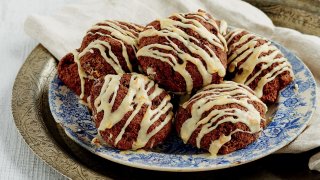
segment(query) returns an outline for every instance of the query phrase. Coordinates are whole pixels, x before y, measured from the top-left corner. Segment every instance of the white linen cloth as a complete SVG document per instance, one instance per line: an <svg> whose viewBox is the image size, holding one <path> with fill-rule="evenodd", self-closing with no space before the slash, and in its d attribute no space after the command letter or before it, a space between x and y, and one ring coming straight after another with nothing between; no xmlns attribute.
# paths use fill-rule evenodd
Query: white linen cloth
<svg viewBox="0 0 320 180"><path fill-rule="evenodd" d="M320 78L320 60L320 52L318 49L320 46L320 38L315 36L302 34L292 29L278 27L274 26L272 22L263 12L247 3L239 0L230 0L226 1L220 0L205 0L201 1L191 0L163 0L159 1L141 0L133 0L129 1L121 0L92 0L90 1L82 1L76 4L66 6L55 14L51 16L33 15L28 18L25 23L25 30L29 35L37 40L47 48L57 59L61 59L65 54L79 47L82 39L88 29L97 22L106 19L128 21L144 25L157 18L166 17L175 12L186 12L195 11L202 9L208 12L218 19L223 19L227 21L229 25L244 28L279 42L293 52L304 61L312 71L319 86ZM282 153L297 153L309 150L320 146L320 114L316 112L305 131L294 141L278 152ZM311 158L309 164L310 169L315 169L320 171L320 153Z"/></svg>

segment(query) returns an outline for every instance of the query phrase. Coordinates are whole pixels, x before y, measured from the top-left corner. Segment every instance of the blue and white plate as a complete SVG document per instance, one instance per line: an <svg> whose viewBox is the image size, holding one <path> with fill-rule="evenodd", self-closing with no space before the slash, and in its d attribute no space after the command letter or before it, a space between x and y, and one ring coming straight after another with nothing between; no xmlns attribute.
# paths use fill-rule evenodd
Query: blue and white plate
<svg viewBox="0 0 320 180"><path fill-rule="evenodd" d="M227 168L256 160L272 153L283 147L293 140L303 131L311 117L316 106L316 83L310 71L299 58L285 48L278 44L274 43L284 54L292 64L295 76L295 80L281 92L278 102L269 110L268 114L274 119L262 133L259 139L245 148L226 155L220 155L216 157L210 157L208 153L196 149L187 145L184 145L182 141L173 134L164 144L160 145L155 149L151 151L120 151L114 148L97 146L90 142L97 135L97 131L87 108L78 102L78 96L76 95L62 83L56 75L49 86L49 102L51 111L55 119L64 129L67 135L76 142L93 153L112 161L133 167L163 171L201 171Z"/></svg>

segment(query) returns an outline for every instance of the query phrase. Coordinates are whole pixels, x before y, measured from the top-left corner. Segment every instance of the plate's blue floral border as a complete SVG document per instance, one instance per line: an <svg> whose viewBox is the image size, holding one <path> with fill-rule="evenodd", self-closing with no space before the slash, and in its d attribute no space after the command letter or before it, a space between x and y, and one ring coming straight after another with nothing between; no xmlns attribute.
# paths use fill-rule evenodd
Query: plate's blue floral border
<svg viewBox="0 0 320 180"><path fill-rule="evenodd" d="M316 106L316 83L309 69L292 53L281 45L274 43L284 54L292 65L296 79L280 93L279 101L275 106L276 108L272 114L273 120L263 132L258 140L247 147L227 155L221 155L214 158L210 157L207 153L196 149L188 145L184 145L180 139L173 133L167 141L152 151L139 151L135 152L131 151L122 152L118 150L108 147L94 146L91 142L97 132L88 110L86 107L78 103L78 97L71 91L55 76L49 88L49 102L51 111L56 121L64 128L67 135L76 142L93 153L112 161L130 166L147 169L167 171L198 171L218 169L229 167L249 162L263 157L283 147L296 138L306 126ZM295 88L296 83L299 88Z"/></svg>

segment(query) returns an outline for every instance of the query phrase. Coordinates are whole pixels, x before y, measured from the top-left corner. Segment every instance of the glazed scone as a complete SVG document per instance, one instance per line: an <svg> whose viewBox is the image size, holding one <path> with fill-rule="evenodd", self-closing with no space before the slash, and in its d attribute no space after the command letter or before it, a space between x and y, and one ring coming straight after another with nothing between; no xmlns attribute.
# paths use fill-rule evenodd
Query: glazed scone
<svg viewBox="0 0 320 180"><path fill-rule="evenodd" d="M268 103L274 103L277 99L280 90L287 86L291 81L292 83L294 77L291 65L278 48L272 45L270 41L247 31L242 29L235 29L230 31L226 37L228 48L228 66L227 70L233 81L244 84L250 87L263 102Z"/></svg>
<svg viewBox="0 0 320 180"><path fill-rule="evenodd" d="M78 94L80 98L86 101L88 96L90 95L90 91L94 81L99 78L103 77L108 74L119 74L133 72L137 66L136 56L137 46L137 40L138 34L144 27L131 23L116 21L110 21L106 20L98 23L90 28L86 34L83 40L80 48L68 54L59 62L58 71L59 77L67 86Z"/></svg>
<svg viewBox="0 0 320 180"><path fill-rule="evenodd" d="M225 81L220 84L212 84L205 87L199 91L179 108L175 118L175 125L177 131L184 143L187 143L199 148L208 150L212 156L216 156L218 154L226 154L245 147L256 140L263 129L266 125L265 116L268 107L258 98L255 96L253 91L247 86L230 81Z"/></svg>
<svg viewBox="0 0 320 180"><path fill-rule="evenodd" d="M164 141L169 134L172 124L173 115L172 110L172 105L170 102L170 95L151 80L145 76L140 74L125 74L121 75L108 75L96 82L92 89L91 98L90 102L92 107L93 119L95 121L98 132L98 139L102 145L105 144L122 150L137 149L147 149L152 148Z"/></svg>
<svg viewBox="0 0 320 180"><path fill-rule="evenodd" d="M226 53L227 51L226 42L223 36L226 32L227 24L223 21L219 21L215 19L210 15L200 9L197 13L177 13L167 18L156 20L147 25L144 31L139 34L137 58L143 72L165 89L171 92L178 94L190 93L201 88L206 85L213 83L220 83L223 79L226 73L227 57Z"/></svg>

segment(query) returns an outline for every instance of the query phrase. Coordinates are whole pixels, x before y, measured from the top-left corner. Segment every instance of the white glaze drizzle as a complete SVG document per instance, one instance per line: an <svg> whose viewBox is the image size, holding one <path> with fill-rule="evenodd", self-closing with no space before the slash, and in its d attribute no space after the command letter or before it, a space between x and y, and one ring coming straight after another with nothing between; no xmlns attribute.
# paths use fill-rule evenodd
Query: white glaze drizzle
<svg viewBox="0 0 320 180"><path fill-rule="evenodd" d="M128 54L127 50L126 45L132 46L133 49L136 53L137 45L137 34L143 29L138 26L131 23L127 23L136 29L130 29L124 25L123 25L116 21L103 21L91 27L91 28L87 33L87 35L96 35L108 37L113 39L120 43L122 47L122 55L130 72L132 72L132 66ZM84 95L85 80L84 79L89 77L83 69L80 64L80 60L85 54L90 53L94 53L94 49L98 50L105 61L114 69L117 74L125 73L120 64L118 57L113 53L112 48L109 42L98 39L89 43L85 49L81 52L74 51L73 54L75 59L74 59L78 66L78 73L80 77L81 85L81 91L80 98L83 99ZM105 30L111 33L110 35L101 32L100 30ZM108 53L109 57L105 54Z"/></svg>
<svg viewBox="0 0 320 180"><path fill-rule="evenodd" d="M289 72L291 77L294 77L291 65L285 57L276 58L277 55L282 54L271 42L263 38L251 33L246 34L242 35L240 39L232 44L231 43L234 37L246 31L238 28L228 33L226 37L229 49L228 54L228 71L233 72L237 69L242 69L241 73L237 72L233 80L236 82L241 83L246 85L250 85L257 77L261 75L262 71L267 69L275 63L279 63L275 68L261 77L256 87L253 89L258 97L261 98L263 95L263 89L266 84L271 81L279 75L285 71ZM259 63L263 63L261 69L257 72L250 78L249 77L253 72L255 68ZM263 40L267 41L267 42L256 47L259 40ZM270 50L271 54L258 57L263 53L268 53ZM245 59L244 63L239 66L239 62L243 61Z"/></svg>
<svg viewBox="0 0 320 180"><path fill-rule="evenodd" d="M194 131L201 125L201 129L196 138L196 144L198 148L201 148L201 141L204 136L217 128L221 124L227 122L235 123L240 122L246 124L250 130L245 133L259 133L262 129L260 126L261 121L266 121L262 119L260 113L249 101L254 101L263 105L265 113L267 110L267 106L259 99L255 96L253 91L249 90L249 88L231 81L226 81L220 84L212 84L205 87L194 95L191 99L183 104L182 107L186 109L189 106L191 106L191 117L183 123L180 131L180 135L185 144L187 143ZM217 154L220 148L226 143L231 140L231 135L242 130L237 129L228 135L222 135L219 139L212 141L210 146L209 151L213 156ZM231 108L217 109L210 111L208 115L202 118L203 113L207 112L214 106L227 105L229 104L237 104L246 109L245 111L238 108Z"/></svg>
<svg viewBox="0 0 320 180"><path fill-rule="evenodd" d="M173 20L169 18L157 20L160 22L161 30L156 30L153 26L148 26L147 29L139 34L139 40L145 37L160 36L165 38L168 42L167 44L151 44L143 47L137 52L137 56L150 57L167 63L185 79L186 86L186 90L189 94L193 88L193 81L191 76L186 69L187 62L190 62L196 66L202 77L203 81L203 85L207 85L211 83L213 73L218 73L219 76L224 77L226 71L221 61L214 52L208 45L204 45L206 49L204 49L198 45L200 41L194 37L188 34L179 28L190 29L198 33L200 37L204 39L213 46L222 49L225 53L227 50L226 42L219 29L222 28L224 32L226 28L226 24L223 20L219 27L216 20L208 17L206 13L200 11L193 14L175 14L171 15L180 21ZM204 62L203 64L200 59L195 57L190 54L183 51L171 40L175 39L179 41L192 53L202 58ZM192 19L192 16L212 25L217 31L217 35L212 33L196 19ZM174 53L162 53L157 49L169 50ZM186 18L187 15L191 17ZM178 63L180 59L182 62Z"/></svg>
<svg viewBox="0 0 320 180"><path fill-rule="evenodd" d="M79 53L77 50L75 50L71 52L74 58L74 62L77 64L78 74L80 79L81 87L80 102L83 102L81 101L84 97L84 90L85 78L87 78L87 75L83 69L80 63L80 61L78 57Z"/></svg>
<svg viewBox="0 0 320 180"><path fill-rule="evenodd" d="M104 115L99 127L98 128L99 133L111 128L120 121L124 117L126 113L132 111L131 115L127 119L125 124L122 128L120 132L115 139L115 145L120 141L127 128L130 123L141 109L142 106L147 105L147 109L142 119L138 133L138 136L136 140L132 145L132 149L138 149L143 147L147 144L151 137L161 130L165 125L171 122L173 115L171 111L172 105L170 102L170 96L166 95L159 105L153 109L151 108L152 104L152 100L160 95L163 91L153 81L142 75L136 74L132 74L128 91L118 108L116 110L112 111L117 94L120 86L120 81L123 75L109 75L105 76L105 80L101 90L100 94L94 101L94 105L98 113L103 111ZM164 120L156 127L152 131L148 132L149 128L164 114L167 114ZM149 95L148 94L153 87L154 91Z"/></svg>

